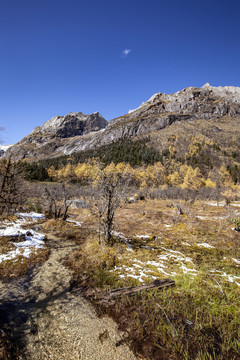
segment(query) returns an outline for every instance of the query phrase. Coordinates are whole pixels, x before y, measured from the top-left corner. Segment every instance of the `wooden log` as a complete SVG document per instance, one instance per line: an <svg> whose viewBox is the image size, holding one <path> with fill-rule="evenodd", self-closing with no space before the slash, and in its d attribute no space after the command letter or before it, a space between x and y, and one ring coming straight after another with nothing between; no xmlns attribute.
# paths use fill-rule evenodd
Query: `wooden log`
<svg viewBox="0 0 240 360"><path fill-rule="evenodd" d="M108 298L111 299L124 295L132 295L139 292L143 290L147 290L155 288L161 288L165 287L174 286L175 284L175 282L173 280L169 279L163 279L161 280L157 279L150 283L134 287L127 287L111 290L110 291Z"/></svg>

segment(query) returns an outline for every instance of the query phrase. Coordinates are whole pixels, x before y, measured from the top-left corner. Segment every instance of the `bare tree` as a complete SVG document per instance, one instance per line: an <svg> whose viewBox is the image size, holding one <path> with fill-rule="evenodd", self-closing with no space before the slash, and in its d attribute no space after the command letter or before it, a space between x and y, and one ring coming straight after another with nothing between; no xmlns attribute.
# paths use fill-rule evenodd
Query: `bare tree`
<svg viewBox="0 0 240 360"><path fill-rule="evenodd" d="M17 164L12 162L10 158L7 160L2 160L0 168L0 215L4 215L4 214L8 215L15 212L18 206L22 203L23 199L23 193L21 188L22 182L22 178L18 168Z"/></svg>
<svg viewBox="0 0 240 360"><path fill-rule="evenodd" d="M69 205L67 204L68 196L68 192L64 183L62 183L62 184L49 187L49 188L45 187L45 194L47 198L48 202L48 208L47 213L49 217L54 217L55 219L60 218L64 220L68 219L67 218L67 214Z"/></svg>
<svg viewBox="0 0 240 360"><path fill-rule="evenodd" d="M104 169L99 165L99 170L97 174L97 178L94 182L94 187L95 193L93 197L94 199L94 205L97 210L98 218L98 233L99 243L101 243L101 232L104 236L104 239L107 245L112 245L112 238L113 222L116 209L119 207L121 199L123 195L123 191L120 187L123 183L123 177L122 173L116 172L109 172Z"/></svg>

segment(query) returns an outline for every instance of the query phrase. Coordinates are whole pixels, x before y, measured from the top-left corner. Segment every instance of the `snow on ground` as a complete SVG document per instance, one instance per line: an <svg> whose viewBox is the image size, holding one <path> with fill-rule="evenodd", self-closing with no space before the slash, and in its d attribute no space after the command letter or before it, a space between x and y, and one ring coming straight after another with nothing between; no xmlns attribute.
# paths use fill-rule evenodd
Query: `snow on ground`
<svg viewBox="0 0 240 360"><path fill-rule="evenodd" d="M206 243L201 243L196 245L199 247L208 248L215 248L215 247Z"/></svg>
<svg viewBox="0 0 240 360"><path fill-rule="evenodd" d="M44 219L45 217L44 215L40 213L31 212L29 213L17 213L16 215L21 218L26 218L34 220Z"/></svg>
<svg viewBox="0 0 240 360"><path fill-rule="evenodd" d="M211 202L207 201L206 204L212 206L226 206L226 202L225 201L217 202ZM230 204L230 206L239 207L240 207L240 203L236 201L232 201Z"/></svg>
<svg viewBox="0 0 240 360"><path fill-rule="evenodd" d="M32 230L22 228L22 225L27 223L27 219L36 220L44 218L44 215L35 213L17 213L19 219L14 222L9 223L3 222L0 231L0 236L16 236L25 235L25 241L19 242L11 242L15 247L16 249L10 251L6 254L0 254L0 263L5 260L13 259L20 255L25 257L29 257L31 252L37 249L44 247L44 240L45 236L44 235Z"/></svg>
<svg viewBox="0 0 240 360"><path fill-rule="evenodd" d="M235 262L235 263L240 264L240 260L238 260L234 258L231 259Z"/></svg>
<svg viewBox="0 0 240 360"><path fill-rule="evenodd" d="M145 240L149 240L150 239L150 235L136 235L136 238Z"/></svg>
<svg viewBox="0 0 240 360"><path fill-rule="evenodd" d="M80 222L68 219L65 221L72 223L73 223L78 226L82 226L82 224Z"/></svg>
<svg viewBox="0 0 240 360"><path fill-rule="evenodd" d="M236 201L233 201L229 204L236 207L240 207L240 203Z"/></svg>
<svg viewBox="0 0 240 360"><path fill-rule="evenodd" d="M132 246L128 243L127 238L123 235L124 234L116 231L112 231L112 235L120 239L127 245L128 249L128 250L132 250Z"/></svg>
<svg viewBox="0 0 240 360"><path fill-rule="evenodd" d="M136 279L142 283L150 280L151 281L163 275L174 277L175 275L188 274L192 279L199 274L197 267L190 257L179 251L168 249L162 246L160 255L156 254L153 260L146 260L141 261L133 257L133 253L126 254L119 257L120 260L127 260L128 265L115 266L115 268L110 272L113 272L121 278L126 278L130 277ZM240 287L240 276L231 275L219 270L210 270L210 272L217 276L221 276L223 280L234 283ZM200 243L195 246L211 249L216 248L208 243ZM144 240L147 235L138 235L137 237ZM240 264L240 260L232 258L232 259L236 264ZM182 245L191 246L188 242L182 242Z"/></svg>
<svg viewBox="0 0 240 360"><path fill-rule="evenodd" d="M12 145L13 147L12 143L11 145L0 145L0 151L6 152Z"/></svg>
<svg viewBox="0 0 240 360"><path fill-rule="evenodd" d="M211 206L224 206L227 204L224 202L207 202L205 203Z"/></svg>
<svg viewBox="0 0 240 360"><path fill-rule="evenodd" d="M208 219L215 220L222 220L227 218L223 216L202 216L198 215L195 217L201 220L210 220Z"/></svg>
<svg viewBox="0 0 240 360"><path fill-rule="evenodd" d="M174 271L168 270L169 266L173 265L179 268L181 271L180 273L186 274L187 272L189 275L196 276L197 274L197 270L193 268L194 264L191 258L186 256L180 252L169 249L162 248L162 250L165 250L165 252L158 256L153 260L141 261L135 258L127 258L131 264L130 266L123 265L118 267L117 266L110 272L117 272L120 278L131 277L137 279L141 282L145 282L144 281L143 277L148 278L152 280L156 279L156 273L163 274L167 276L174 276L178 274ZM126 259L126 256L123 258Z"/></svg>
<svg viewBox="0 0 240 360"><path fill-rule="evenodd" d="M214 269L209 272L216 274L214 275L219 276L225 278L223 279L229 282L237 284L239 287L240 285L240 276L230 275L232 274L227 274L226 272L222 272L218 270L214 270ZM239 280L239 282L237 281L235 280Z"/></svg>

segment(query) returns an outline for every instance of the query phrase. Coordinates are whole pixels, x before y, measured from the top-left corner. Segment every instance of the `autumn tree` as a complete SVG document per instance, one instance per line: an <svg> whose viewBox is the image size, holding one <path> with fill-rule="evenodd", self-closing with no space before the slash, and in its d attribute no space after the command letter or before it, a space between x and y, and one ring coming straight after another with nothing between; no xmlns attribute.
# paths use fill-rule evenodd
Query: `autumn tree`
<svg viewBox="0 0 240 360"><path fill-rule="evenodd" d="M184 177L182 188L185 188L193 190L197 189L202 186L203 186L203 178L199 168L197 166L194 170L191 166L189 166Z"/></svg>
<svg viewBox="0 0 240 360"><path fill-rule="evenodd" d="M223 164L218 171L219 178L218 180L218 184L219 186L228 187L233 187L234 184L231 176L229 172L225 166Z"/></svg>

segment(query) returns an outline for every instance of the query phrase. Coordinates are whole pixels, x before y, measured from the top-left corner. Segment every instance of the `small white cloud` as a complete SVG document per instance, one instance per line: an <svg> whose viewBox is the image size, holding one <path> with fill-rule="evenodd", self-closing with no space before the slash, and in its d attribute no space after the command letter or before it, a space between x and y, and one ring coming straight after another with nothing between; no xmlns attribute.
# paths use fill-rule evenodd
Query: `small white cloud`
<svg viewBox="0 0 240 360"><path fill-rule="evenodd" d="M127 56L131 51L130 49L126 49L124 50L123 50L122 54L123 56Z"/></svg>

